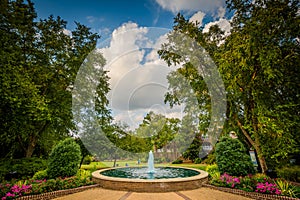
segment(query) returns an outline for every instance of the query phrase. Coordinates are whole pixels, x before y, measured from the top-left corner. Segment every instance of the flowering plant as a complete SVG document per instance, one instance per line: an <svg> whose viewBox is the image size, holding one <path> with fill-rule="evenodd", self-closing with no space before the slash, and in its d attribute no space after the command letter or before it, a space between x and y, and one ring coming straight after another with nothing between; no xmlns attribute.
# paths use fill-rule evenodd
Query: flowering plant
<svg viewBox="0 0 300 200"><path fill-rule="evenodd" d="M226 173L225 172L222 176L221 174L220 180L228 186L232 188L233 188L238 184L240 184L240 179L237 177L231 176Z"/></svg>
<svg viewBox="0 0 300 200"><path fill-rule="evenodd" d="M63 178L50 179L46 180L47 179L41 180L28 180L16 182L10 182L12 183L6 182L0 185L0 199L3 200L15 199L21 196L28 195L38 194L48 192L66 189L69 189L78 187L86 185L90 185L93 184L88 173L84 173L86 174L81 174L81 175Z"/></svg>
<svg viewBox="0 0 300 200"><path fill-rule="evenodd" d="M255 192L263 193L272 194L280 195L281 193L282 192L278 189L276 184L266 182L264 183L257 183L256 189Z"/></svg>
<svg viewBox="0 0 300 200"><path fill-rule="evenodd" d="M20 187L17 185L13 185L10 189L10 191L6 193L6 195L1 198L1 200L5 200L12 199L19 197L29 192L30 192L31 188L31 185L23 185ZM8 184L5 185L8 186Z"/></svg>

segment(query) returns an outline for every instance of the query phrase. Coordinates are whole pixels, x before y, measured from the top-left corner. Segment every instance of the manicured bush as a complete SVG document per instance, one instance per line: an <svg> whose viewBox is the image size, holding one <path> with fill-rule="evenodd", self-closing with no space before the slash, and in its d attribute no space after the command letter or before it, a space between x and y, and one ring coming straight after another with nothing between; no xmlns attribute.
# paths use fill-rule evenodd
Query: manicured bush
<svg viewBox="0 0 300 200"><path fill-rule="evenodd" d="M80 146L71 138L68 138L63 141L62 141L55 146L49 156L48 165L48 174L49 178L64 177L69 177L74 175L77 173L81 158Z"/></svg>
<svg viewBox="0 0 300 200"><path fill-rule="evenodd" d="M228 137L224 137L220 139L220 141L216 146L216 162L218 166L220 173L222 174L226 173L230 175L240 176L244 176L248 174L253 174L255 171L249 155L246 152L246 150L242 143L237 139L233 139Z"/></svg>
<svg viewBox="0 0 300 200"><path fill-rule="evenodd" d="M41 180L48 179L48 174L47 169L45 170L43 170L36 172L32 178L32 179L37 180Z"/></svg>
<svg viewBox="0 0 300 200"><path fill-rule="evenodd" d="M38 171L43 170L47 168L47 161L43 159L33 157L33 158L12 159L1 159L0 162L0 180L11 180L12 178L19 179L25 179L29 177L31 177Z"/></svg>
<svg viewBox="0 0 300 200"><path fill-rule="evenodd" d="M286 180L297 182L300 182L300 166L291 166L289 167L284 167L280 169L276 169L277 176Z"/></svg>
<svg viewBox="0 0 300 200"><path fill-rule="evenodd" d="M90 155L88 155L84 157L83 162L82 164L86 164L87 165L91 163L93 159L94 158Z"/></svg>
<svg viewBox="0 0 300 200"><path fill-rule="evenodd" d="M184 161L179 159L174 161L173 160L172 164L182 164L183 162Z"/></svg>

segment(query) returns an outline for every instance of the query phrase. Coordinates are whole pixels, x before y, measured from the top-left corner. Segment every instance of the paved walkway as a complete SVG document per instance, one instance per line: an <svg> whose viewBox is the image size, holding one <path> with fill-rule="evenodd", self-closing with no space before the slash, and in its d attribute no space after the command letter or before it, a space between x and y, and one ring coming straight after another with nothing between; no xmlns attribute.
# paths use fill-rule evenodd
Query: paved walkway
<svg viewBox="0 0 300 200"><path fill-rule="evenodd" d="M64 196L56 199L57 200L86 200L84 199L91 200L250 200L252 199L241 196L203 187L198 189L194 190L174 192L162 193L143 193L131 192L121 191L109 190L101 188L96 188L77 193Z"/></svg>

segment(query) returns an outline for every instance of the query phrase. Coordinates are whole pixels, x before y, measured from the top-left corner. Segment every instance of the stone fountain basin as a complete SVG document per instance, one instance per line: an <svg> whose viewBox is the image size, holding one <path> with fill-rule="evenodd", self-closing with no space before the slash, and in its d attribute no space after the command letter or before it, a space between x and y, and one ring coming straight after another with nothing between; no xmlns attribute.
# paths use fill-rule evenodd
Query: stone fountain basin
<svg viewBox="0 0 300 200"><path fill-rule="evenodd" d="M117 169L121 169L125 167L116 167L118 168L113 168L98 170L92 173L92 180L96 183L101 187L107 189L126 191L139 192L155 192L153 193L162 192L170 192L188 190L196 189L202 187L202 185L208 181L208 173L202 170L195 169L191 168L181 167L170 167L173 168L180 168L192 170L199 172L201 174L193 176L182 178L177 178L155 179L135 179L111 177L100 174L100 173L108 170Z"/></svg>

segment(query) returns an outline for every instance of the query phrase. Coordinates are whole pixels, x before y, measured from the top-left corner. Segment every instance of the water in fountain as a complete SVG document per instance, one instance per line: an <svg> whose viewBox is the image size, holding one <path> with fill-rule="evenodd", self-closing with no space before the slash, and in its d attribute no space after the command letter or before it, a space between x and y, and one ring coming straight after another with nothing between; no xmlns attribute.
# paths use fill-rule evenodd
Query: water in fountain
<svg viewBox="0 0 300 200"><path fill-rule="evenodd" d="M154 173L155 172L154 167L154 157L152 151L149 152L148 163L148 173Z"/></svg>

